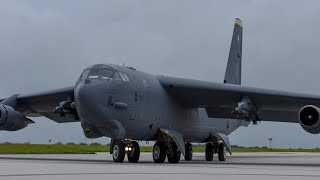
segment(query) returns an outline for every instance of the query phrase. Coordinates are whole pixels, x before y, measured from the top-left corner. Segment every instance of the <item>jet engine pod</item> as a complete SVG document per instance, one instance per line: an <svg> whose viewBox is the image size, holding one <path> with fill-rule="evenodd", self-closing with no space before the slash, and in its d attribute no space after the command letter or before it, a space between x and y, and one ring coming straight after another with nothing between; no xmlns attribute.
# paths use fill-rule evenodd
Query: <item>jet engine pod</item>
<svg viewBox="0 0 320 180"><path fill-rule="evenodd" d="M33 123L34 123L33 121L27 118L21 113L15 110L10 106L2 104L0 104L0 130L13 131L19 130L25 128L28 124Z"/></svg>
<svg viewBox="0 0 320 180"><path fill-rule="evenodd" d="M307 105L302 108L299 113L299 122L303 129L308 132L312 134L319 134L320 132L320 118L319 120L320 114L320 110L318 107L311 105Z"/></svg>

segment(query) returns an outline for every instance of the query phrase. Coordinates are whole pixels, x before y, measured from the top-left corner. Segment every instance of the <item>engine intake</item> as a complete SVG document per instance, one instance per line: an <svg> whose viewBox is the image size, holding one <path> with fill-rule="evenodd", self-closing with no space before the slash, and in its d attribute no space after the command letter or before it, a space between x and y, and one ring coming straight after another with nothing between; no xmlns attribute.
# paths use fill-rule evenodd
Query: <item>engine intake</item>
<svg viewBox="0 0 320 180"><path fill-rule="evenodd" d="M299 115L299 122L303 129L308 132L312 134L319 134L320 132L320 118L319 120L320 114L320 110L318 107L311 105L307 105L300 110Z"/></svg>
<svg viewBox="0 0 320 180"><path fill-rule="evenodd" d="M33 121L27 118L21 113L15 110L10 106L2 104L0 104L0 130L13 131L19 130L25 128L28 124L33 123L34 123Z"/></svg>

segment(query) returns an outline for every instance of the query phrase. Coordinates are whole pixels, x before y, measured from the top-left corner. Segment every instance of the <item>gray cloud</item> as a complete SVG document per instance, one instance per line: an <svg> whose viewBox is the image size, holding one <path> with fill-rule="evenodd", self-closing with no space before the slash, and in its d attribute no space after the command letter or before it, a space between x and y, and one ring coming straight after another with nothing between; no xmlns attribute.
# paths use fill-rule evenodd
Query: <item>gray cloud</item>
<svg viewBox="0 0 320 180"><path fill-rule="evenodd" d="M317 0L301 1L259 1L255 0L235 1L220 1L202 0L198 1L180 0L155 1L146 0L70 1L54 1L46 0L16 1L0 1L0 20L1 24L0 33L0 78L1 84L0 95L4 97L16 93L29 93L72 85L85 67L97 63L104 63L123 64L133 66L145 72L221 82L224 74L235 16L241 18L245 24L243 55L243 85L308 93L319 94L320 86L317 80L317 75L320 64L318 57L320 24L318 22L320 4ZM279 147L317 147L320 143L319 136L306 133L297 124L271 123L264 122L259 125L240 129L230 136L233 144L248 145L268 145L267 137L273 137L275 145ZM45 143L50 139L59 139L64 142L73 141L79 142L85 140L80 127L78 123L65 124L57 124L43 118L38 118L36 124L18 132L0 132L0 141L12 141L19 142L30 141L38 143Z"/></svg>

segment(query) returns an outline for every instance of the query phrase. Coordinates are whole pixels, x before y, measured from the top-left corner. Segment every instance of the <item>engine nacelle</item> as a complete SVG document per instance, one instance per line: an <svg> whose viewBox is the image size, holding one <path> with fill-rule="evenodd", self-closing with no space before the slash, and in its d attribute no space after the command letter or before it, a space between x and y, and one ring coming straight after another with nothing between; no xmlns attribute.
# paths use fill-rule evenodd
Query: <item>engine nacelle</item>
<svg viewBox="0 0 320 180"><path fill-rule="evenodd" d="M311 105L307 105L300 110L299 115L299 122L303 129L308 132L312 134L319 134L320 132L320 110L318 107Z"/></svg>
<svg viewBox="0 0 320 180"><path fill-rule="evenodd" d="M10 106L2 104L0 104L0 130L13 131L19 130L25 128L28 124L33 123L34 123L33 121L27 118L21 113L15 110Z"/></svg>

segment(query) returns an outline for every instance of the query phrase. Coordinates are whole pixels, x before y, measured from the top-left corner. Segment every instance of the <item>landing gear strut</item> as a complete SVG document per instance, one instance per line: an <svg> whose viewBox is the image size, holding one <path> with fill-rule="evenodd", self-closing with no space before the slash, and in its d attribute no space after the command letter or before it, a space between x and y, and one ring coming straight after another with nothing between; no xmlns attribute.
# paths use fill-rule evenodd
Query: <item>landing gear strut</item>
<svg viewBox="0 0 320 180"><path fill-rule="evenodd" d="M140 149L139 145L136 141L122 140L113 140L111 144L112 146L112 151L111 151L113 158L114 162L121 163L123 162L126 154L127 154L128 161L132 163L136 163L139 161L140 153Z"/></svg>

